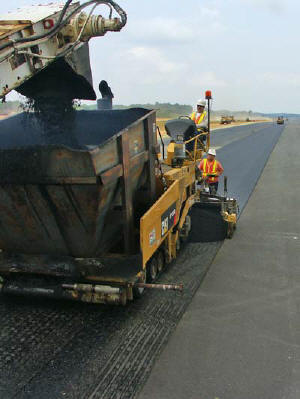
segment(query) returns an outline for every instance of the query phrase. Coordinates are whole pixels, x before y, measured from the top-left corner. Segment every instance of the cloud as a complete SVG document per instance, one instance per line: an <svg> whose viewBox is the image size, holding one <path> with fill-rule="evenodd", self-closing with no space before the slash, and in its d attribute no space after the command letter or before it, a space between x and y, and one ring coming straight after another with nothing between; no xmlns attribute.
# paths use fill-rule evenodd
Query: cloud
<svg viewBox="0 0 300 399"><path fill-rule="evenodd" d="M201 87L206 84L206 87L220 88L222 87L223 88L228 86L228 83L223 79L217 76L215 72L209 71L203 71L205 72L198 73L191 77L191 81L196 88L197 86Z"/></svg>
<svg viewBox="0 0 300 399"><path fill-rule="evenodd" d="M166 79L170 80L176 77L177 73L178 73L185 69L186 65L177 61L174 61L167 57L160 49L153 47L139 46L141 47L134 47L124 52L122 59L127 60L127 66L131 71L131 75L138 75L142 76L145 83L156 84Z"/></svg>
<svg viewBox="0 0 300 399"><path fill-rule="evenodd" d="M203 6L205 7L200 7L200 13L201 17L203 17L213 19L215 20L220 18L220 12L219 8L215 7Z"/></svg>
<svg viewBox="0 0 300 399"><path fill-rule="evenodd" d="M218 34L225 31L226 27L221 19L219 10L217 8L203 7L198 9L198 6L193 13L188 17L183 16L176 18L157 16L150 18L140 20L136 20L128 24L127 33L131 41L149 43L162 46L168 44L174 44L179 45L193 43L196 41L199 36L204 37L210 36L214 34Z"/></svg>
<svg viewBox="0 0 300 399"><path fill-rule="evenodd" d="M155 42L163 43L170 42L174 42L179 43L188 42L195 39L195 33L193 28L188 24L183 23L180 19L170 18L165 18L158 16L153 18L142 20L135 21L134 24L129 25L128 32L131 38L135 40L154 43Z"/></svg>
<svg viewBox="0 0 300 399"><path fill-rule="evenodd" d="M260 74L258 77L259 81L260 81L265 85L276 87L282 87L299 88L300 86L300 73L285 73L283 74L279 72L267 72Z"/></svg>
<svg viewBox="0 0 300 399"><path fill-rule="evenodd" d="M284 2L279 0L243 0L250 5L255 6L253 7L263 8L267 9L270 12L276 14L281 14L284 12L285 8Z"/></svg>

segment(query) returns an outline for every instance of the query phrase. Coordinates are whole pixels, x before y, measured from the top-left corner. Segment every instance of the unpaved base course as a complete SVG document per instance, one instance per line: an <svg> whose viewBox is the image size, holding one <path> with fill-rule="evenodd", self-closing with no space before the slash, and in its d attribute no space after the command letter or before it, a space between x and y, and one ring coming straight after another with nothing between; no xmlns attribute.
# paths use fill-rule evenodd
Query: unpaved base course
<svg viewBox="0 0 300 399"><path fill-rule="evenodd" d="M210 244L188 244L182 251L176 263L172 264L163 278L163 282L182 281L186 287L184 294L176 293L172 294L161 292L147 292L143 298L127 308L118 308L87 306L76 304L43 301L34 305L34 301L13 299L2 301L0 309L2 323L0 354L1 363L0 380L0 398L55 398L59 397L74 398L92 397L97 398L132 398L147 376L157 355L175 327L200 284L221 243Z"/></svg>

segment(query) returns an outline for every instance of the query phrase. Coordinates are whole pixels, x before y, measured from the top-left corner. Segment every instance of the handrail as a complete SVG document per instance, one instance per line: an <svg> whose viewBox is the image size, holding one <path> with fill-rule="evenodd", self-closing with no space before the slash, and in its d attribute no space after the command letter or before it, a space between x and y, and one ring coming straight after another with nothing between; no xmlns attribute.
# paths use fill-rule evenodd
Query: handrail
<svg viewBox="0 0 300 399"><path fill-rule="evenodd" d="M201 133L184 142L185 145L194 141L194 144L193 155L190 151L186 150L186 151L191 159L192 157L195 163L196 159L196 155L198 147L198 142L202 148L201 149L205 152L207 152L208 149L207 146L205 146L201 140L201 136L206 136L206 134L205 133Z"/></svg>

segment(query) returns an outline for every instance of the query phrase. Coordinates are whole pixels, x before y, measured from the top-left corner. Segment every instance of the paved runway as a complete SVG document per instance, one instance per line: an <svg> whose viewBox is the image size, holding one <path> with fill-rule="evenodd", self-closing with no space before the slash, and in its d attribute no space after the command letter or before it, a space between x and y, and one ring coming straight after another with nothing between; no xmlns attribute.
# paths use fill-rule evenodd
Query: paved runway
<svg viewBox="0 0 300 399"><path fill-rule="evenodd" d="M265 128L267 129L271 126L275 126L273 123L267 122L265 123L256 123L244 125L229 127L221 129L216 129L212 130L211 137L211 146L213 147L224 146L232 143L235 141L240 140L250 135L257 133Z"/></svg>
<svg viewBox="0 0 300 399"><path fill-rule="evenodd" d="M240 219L238 229L233 239L225 242L215 258L205 279L155 366L147 383L138 399L296 399L300 397L300 273L299 265L300 245L300 220L299 205L300 187L296 182L300 164L299 152L300 124L289 124L284 130ZM255 166L264 164L258 145L253 144L254 136L245 137L244 155L258 153L246 174L241 166L241 176L252 176L257 173ZM226 163L229 155L234 156L235 152L231 153L225 147L221 155ZM263 143L275 144L275 138L265 137ZM247 196L243 188L240 198L244 204ZM239 186L236 180L234 190ZM234 177L240 177L238 172ZM263 136L270 134L266 131Z"/></svg>
<svg viewBox="0 0 300 399"><path fill-rule="evenodd" d="M232 141L227 145L229 138L226 137L225 129L220 133L217 131L212 134L212 146L223 146L217 152L217 157L222 163L224 167L224 175L228 175L228 190L230 195L237 198L241 211L247 202L266 163L271 152L276 144L283 129L282 125L266 123L259 126L252 127L248 125L241 128L241 133L236 137L235 128L229 129L228 133ZM220 185L219 192L223 192L223 179L220 179Z"/></svg>

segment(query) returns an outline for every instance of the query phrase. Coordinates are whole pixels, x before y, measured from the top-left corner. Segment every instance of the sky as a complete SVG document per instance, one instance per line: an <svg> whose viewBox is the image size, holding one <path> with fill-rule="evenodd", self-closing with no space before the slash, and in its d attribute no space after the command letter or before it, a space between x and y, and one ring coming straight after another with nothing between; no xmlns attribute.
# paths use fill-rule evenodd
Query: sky
<svg viewBox="0 0 300 399"><path fill-rule="evenodd" d="M243 110L247 111L300 113L300 78L299 25L300 5L299 0L124 0L116 0L128 13L128 25L119 33L107 33L104 37L91 39L90 44L91 61L95 89L102 78L107 80L115 95L115 103L120 104L166 102L194 105L196 101L204 96L205 90L209 89L213 91L214 109ZM8 2L0 1L0 13L10 11L25 5L50 3L43 0L11 0ZM98 12L107 15L106 8L101 5Z"/></svg>

